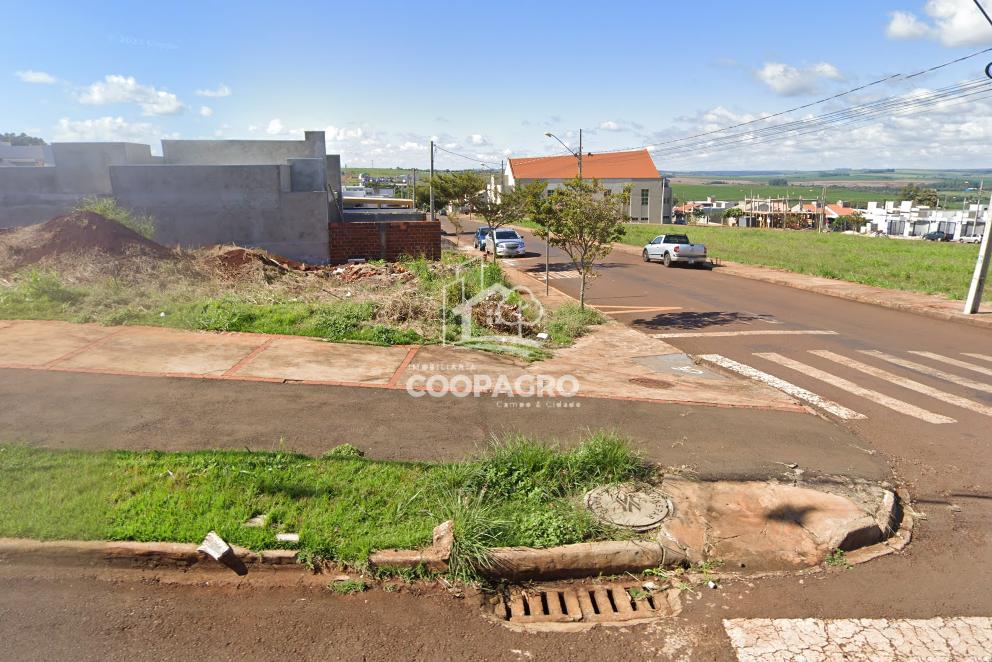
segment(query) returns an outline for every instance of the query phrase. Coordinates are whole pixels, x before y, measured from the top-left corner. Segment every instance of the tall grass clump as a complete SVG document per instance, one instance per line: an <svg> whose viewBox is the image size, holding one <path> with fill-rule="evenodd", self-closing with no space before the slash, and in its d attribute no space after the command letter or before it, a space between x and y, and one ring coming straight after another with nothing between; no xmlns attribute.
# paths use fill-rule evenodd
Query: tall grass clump
<svg viewBox="0 0 992 662"><path fill-rule="evenodd" d="M155 232L155 219L149 215L136 214L130 210L121 206L115 198L109 197L94 197L86 197L74 207L74 211L82 211L95 213L114 221L128 228L149 240L153 239Z"/></svg>

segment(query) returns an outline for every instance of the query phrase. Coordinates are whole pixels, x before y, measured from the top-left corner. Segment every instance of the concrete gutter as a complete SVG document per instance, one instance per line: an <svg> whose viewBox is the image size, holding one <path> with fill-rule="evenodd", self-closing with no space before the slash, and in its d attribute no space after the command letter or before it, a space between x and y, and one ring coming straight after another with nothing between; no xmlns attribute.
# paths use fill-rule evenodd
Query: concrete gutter
<svg viewBox="0 0 992 662"><path fill-rule="evenodd" d="M491 579L515 581L606 576L627 573L638 574L650 568L674 568L686 564L685 553L652 541L601 541L542 549L526 548L492 548L493 566L481 572ZM201 572L228 572L224 566L198 551L195 544L156 542L70 541L42 541L26 539L0 538L0 564L39 564L75 567L110 567L140 569L174 569ZM451 538L423 550L385 550L371 555L370 560L375 567L411 568L423 565L439 572L446 570ZM268 550L257 552L235 547L235 555L252 572L293 570L311 572L294 550ZM902 551L911 540L913 517L907 513L903 518L899 530L882 542L848 552L844 559L851 564L860 564L882 556ZM797 571L776 571L741 574L737 573L713 575L723 577L745 576L751 578L820 571L822 565ZM294 585L298 579L289 579Z"/></svg>

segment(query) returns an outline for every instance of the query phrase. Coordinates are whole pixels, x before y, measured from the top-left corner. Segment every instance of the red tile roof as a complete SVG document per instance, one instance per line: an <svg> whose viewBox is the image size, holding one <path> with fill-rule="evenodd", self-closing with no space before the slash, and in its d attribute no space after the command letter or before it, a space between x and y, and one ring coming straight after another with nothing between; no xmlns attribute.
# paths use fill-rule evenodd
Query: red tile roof
<svg viewBox="0 0 992 662"><path fill-rule="evenodd" d="M660 179L660 174L647 150L594 154L583 155L583 177L601 179ZM508 160L515 179L569 179L577 176L577 157L570 155L563 156L518 158Z"/></svg>
<svg viewBox="0 0 992 662"><path fill-rule="evenodd" d="M857 209L846 207L835 204L826 204L826 213L838 216L852 216L861 214L861 211Z"/></svg>

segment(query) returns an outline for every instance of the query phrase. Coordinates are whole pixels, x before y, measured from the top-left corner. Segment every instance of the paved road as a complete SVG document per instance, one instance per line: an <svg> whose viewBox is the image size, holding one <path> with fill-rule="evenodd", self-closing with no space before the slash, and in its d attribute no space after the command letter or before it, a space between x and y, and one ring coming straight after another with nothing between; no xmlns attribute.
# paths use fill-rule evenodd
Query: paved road
<svg viewBox="0 0 992 662"><path fill-rule="evenodd" d="M954 619L930 619L926 593L905 602L887 605L864 586L872 578L866 568L760 582L732 581L712 590L703 586L683 593L681 616L635 627L601 628L579 633L517 633L481 617L478 600L459 597L438 586L404 586L390 593L378 588L354 596L334 596L317 580L279 588L258 580L197 579L172 572L144 571L139 579L130 571L0 566L0 658L7 660L312 660L729 660L840 659L863 660L988 660L992 623L965 606ZM882 604L889 619L867 620ZM817 654L839 649L848 655L827 658Z"/></svg>
<svg viewBox="0 0 992 662"><path fill-rule="evenodd" d="M587 294L587 302L629 326L659 337L690 354L720 357L777 379L817 396L828 408L849 416L837 420L887 456L896 471L920 496L947 496L957 503L992 498L992 335L986 330L723 274L717 269L667 268L655 263L644 264L638 256L615 251L602 262ZM577 297L580 281L562 251L551 249L551 286ZM529 257L510 260L511 264L544 278L543 242L528 234Z"/></svg>

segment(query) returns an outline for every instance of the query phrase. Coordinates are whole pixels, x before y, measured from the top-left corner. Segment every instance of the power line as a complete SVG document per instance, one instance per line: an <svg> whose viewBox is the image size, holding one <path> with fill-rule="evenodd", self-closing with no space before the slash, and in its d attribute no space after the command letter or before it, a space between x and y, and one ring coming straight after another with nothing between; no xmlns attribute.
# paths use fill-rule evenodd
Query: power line
<svg viewBox="0 0 992 662"><path fill-rule="evenodd" d="M978 0L974 0L974 3L989 23L992 27L992 19Z"/></svg>
<svg viewBox="0 0 992 662"><path fill-rule="evenodd" d="M784 110L769 115L713 130L679 138L620 149L600 150L598 153L626 151L687 141L766 121L770 119L815 106L880 84L898 79L908 80L975 57L992 51L991 47L909 74L893 74L868 83L821 99Z"/></svg>
<svg viewBox="0 0 992 662"><path fill-rule="evenodd" d="M452 151L435 144L434 147L435 150L439 150L455 156L469 160L479 164L496 165L500 165L496 162L491 162L461 154Z"/></svg>

